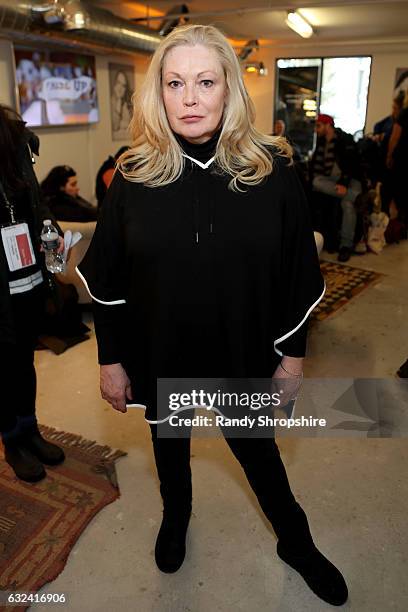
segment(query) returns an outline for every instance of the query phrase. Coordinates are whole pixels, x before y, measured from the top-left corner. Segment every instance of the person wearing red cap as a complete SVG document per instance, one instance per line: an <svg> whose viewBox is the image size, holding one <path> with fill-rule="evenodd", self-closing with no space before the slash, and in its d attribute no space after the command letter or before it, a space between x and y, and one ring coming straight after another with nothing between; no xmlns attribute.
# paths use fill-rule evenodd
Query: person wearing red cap
<svg viewBox="0 0 408 612"><path fill-rule="evenodd" d="M320 123L330 125L334 127L334 121L333 117L327 114L319 114L317 119L316 123Z"/></svg>
<svg viewBox="0 0 408 612"><path fill-rule="evenodd" d="M340 233L340 242L338 260L342 262L348 261L352 252L354 244L354 236L356 224L356 211L354 205L355 200L362 190L361 177L361 170L353 137L335 126L333 117L327 114L319 114L316 121L315 129L317 136L317 144L311 160L311 170L313 190L327 195L341 199L342 219Z"/></svg>

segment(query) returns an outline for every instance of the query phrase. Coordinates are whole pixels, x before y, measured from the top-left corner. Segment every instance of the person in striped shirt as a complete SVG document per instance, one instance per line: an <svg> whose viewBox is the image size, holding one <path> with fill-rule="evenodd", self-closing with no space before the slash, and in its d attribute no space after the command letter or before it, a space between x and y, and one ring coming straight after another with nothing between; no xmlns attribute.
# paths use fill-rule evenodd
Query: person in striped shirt
<svg viewBox="0 0 408 612"><path fill-rule="evenodd" d="M342 218L340 232L340 242L338 260L342 262L348 261L353 250L356 224L356 211L354 205L355 200L362 190L361 171L356 148L353 137L335 126L333 117L326 114L319 114L316 121L315 129L317 136L316 147L311 161L312 186L314 191L341 199Z"/></svg>

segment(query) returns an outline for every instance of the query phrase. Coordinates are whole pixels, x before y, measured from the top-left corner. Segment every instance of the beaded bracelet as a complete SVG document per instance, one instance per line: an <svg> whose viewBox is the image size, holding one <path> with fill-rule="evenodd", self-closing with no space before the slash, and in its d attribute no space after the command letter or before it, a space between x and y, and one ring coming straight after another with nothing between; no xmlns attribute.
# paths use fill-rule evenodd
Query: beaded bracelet
<svg viewBox="0 0 408 612"><path fill-rule="evenodd" d="M288 374L295 377L299 377L299 378L303 377L303 372L300 373L302 374L296 374L292 373L285 369L285 367L280 362L280 367Z"/></svg>

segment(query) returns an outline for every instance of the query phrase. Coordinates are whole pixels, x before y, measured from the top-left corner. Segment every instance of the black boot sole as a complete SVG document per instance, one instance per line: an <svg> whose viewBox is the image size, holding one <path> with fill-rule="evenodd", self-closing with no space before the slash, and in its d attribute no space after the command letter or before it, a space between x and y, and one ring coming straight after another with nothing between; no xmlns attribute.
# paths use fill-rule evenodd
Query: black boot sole
<svg viewBox="0 0 408 612"><path fill-rule="evenodd" d="M169 528L163 519L157 538L155 548L155 559L158 569L164 573L174 573L178 571L185 560L186 548L185 544L189 522L185 525L178 525ZM168 547L172 548L171 552L168 551ZM165 525L163 528L163 522Z"/></svg>
<svg viewBox="0 0 408 612"><path fill-rule="evenodd" d="M47 473L43 468L43 471L36 474L27 475L19 474L16 470L13 464L14 463L10 461L5 458L7 464L8 464L13 471L15 475L19 480L30 483L34 483L38 482L42 480L46 477Z"/></svg>
<svg viewBox="0 0 408 612"><path fill-rule="evenodd" d="M12 466L9 464L10 466L13 470L15 474L18 479L24 482L31 483L35 483L40 481L44 479L47 475L46 471L45 471L41 474L37 476L26 477L22 477L22 476L17 474Z"/></svg>
<svg viewBox="0 0 408 612"><path fill-rule="evenodd" d="M59 459L53 459L43 454L41 450L38 449L35 443L31 442L28 436L26 436L23 443L25 448L43 464L49 466L55 466L59 465L65 461L65 455L61 448L59 447L61 451L62 455Z"/></svg>
<svg viewBox="0 0 408 612"><path fill-rule="evenodd" d="M161 572L168 574L176 573L180 569L184 562L185 558L185 547L184 550L180 555L180 559L176 562L172 563L167 563L162 560L159 552L155 549L155 561L158 568Z"/></svg>
<svg viewBox="0 0 408 612"><path fill-rule="evenodd" d="M312 578L308 575L305 558L296 557L288 553L280 546L278 541L277 548L277 553L279 557L293 569L299 573L313 593L322 600L334 606L340 606L347 602L348 596L348 591L344 579L338 569L316 549L316 553L320 556L324 558L324 562L326 566L332 568L333 571L338 573L337 579L345 584L341 585L343 592L336 596L320 591ZM314 554L309 556L312 563Z"/></svg>
<svg viewBox="0 0 408 612"><path fill-rule="evenodd" d="M44 460L42 457L37 454L32 450L29 451L40 461L45 465L52 467L52 466L56 466L62 464L65 460L65 456L61 459L57 461Z"/></svg>

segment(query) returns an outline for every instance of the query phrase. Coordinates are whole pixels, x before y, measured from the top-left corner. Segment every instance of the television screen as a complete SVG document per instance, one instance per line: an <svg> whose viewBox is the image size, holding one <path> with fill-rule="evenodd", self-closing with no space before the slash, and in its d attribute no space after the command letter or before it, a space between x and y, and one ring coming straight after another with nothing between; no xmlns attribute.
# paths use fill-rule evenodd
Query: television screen
<svg viewBox="0 0 408 612"><path fill-rule="evenodd" d="M16 66L16 76L18 88L21 115L28 126L46 126L95 123L99 120L96 79L95 58L91 56L61 51L37 50L18 47L14 49Z"/></svg>

